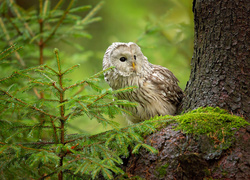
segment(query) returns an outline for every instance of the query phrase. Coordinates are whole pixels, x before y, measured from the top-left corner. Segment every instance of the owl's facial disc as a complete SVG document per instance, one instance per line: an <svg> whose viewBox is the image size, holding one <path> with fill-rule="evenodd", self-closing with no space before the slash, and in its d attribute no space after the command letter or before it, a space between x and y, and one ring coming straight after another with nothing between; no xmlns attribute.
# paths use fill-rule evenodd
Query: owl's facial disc
<svg viewBox="0 0 250 180"><path fill-rule="evenodd" d="M125 57L124 56L120 57L119 61L120 60L122 62L126 62L127 60L127 64L125 64L129 66L132 67L132 69L135 73L136 69L136 64L135 59L136 61L136 55L132 56L129 54Z"/></svg>
<svg viewBox="0 0 250 180"><path fill-rule="evenodd" d="M132 61L132 67L135 72L136 69L136 65L134 61L135 59L136 61L136 57L134 54L134 59ZM128 60L129 59L125 57L121 57L119 60L122 62L124 62Z"/></svg>
<svg viewBox="0 0 250 180"><path fill-rule="evenodd" d="M144 56L141 51L138 45L137 45L133 43L123 43L119 45L114 49L114 50L110 52L110 62L112 66L115 66L116 72L122 76L128 76L142 73L144 64Z"/></svg>

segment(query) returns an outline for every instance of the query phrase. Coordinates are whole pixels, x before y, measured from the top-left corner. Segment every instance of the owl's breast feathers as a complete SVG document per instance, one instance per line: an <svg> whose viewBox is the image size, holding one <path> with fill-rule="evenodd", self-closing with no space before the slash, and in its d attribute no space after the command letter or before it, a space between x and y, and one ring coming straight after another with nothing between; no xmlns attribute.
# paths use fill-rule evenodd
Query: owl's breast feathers
<svg viewBox="0 0 250 180"><path fill-rule="evenodd" d="M178 85L178 80L173 74L173 73L166 68L148 63L143 70L139 73L134 73L130 76L122 76L118 73L112 70L104 76L111 88L115 89L124 88L130 86L137 86L138 88L132 91L117 94L118 99L123 99L138 103L138 106L134 107L122 107L134 115L128 118L133 122L139 122L148 119L157 115L174 115L176 111L177 107L181 101L183 97L183 92ZM108 79L112 78L112 80Z"/></svg>

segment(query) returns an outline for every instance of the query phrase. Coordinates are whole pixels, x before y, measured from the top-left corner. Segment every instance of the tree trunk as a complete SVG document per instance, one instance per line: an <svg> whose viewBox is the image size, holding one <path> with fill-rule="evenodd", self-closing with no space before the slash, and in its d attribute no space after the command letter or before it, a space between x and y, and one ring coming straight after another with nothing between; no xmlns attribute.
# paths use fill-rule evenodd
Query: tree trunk
<svg viewBox="0 0 250 180"><path fill-rule="evenodd" d="M185 90L186 96L183 101L182 107L185 111L194 109L203 106L211 106L226 109L235 114L243 116L250 121L250 99L249 95L250 75L249 43L250 35L249 21L250 13L250 0L194 0L193 5L195 28L194 52L192 60L192 67L190 79ZM208 179L250 179L250 127L240 129L235 135L236 140L228 150L216 150L214 146L205 135L195 138L186 135L179 131L173 130L172 124L156 133L151 135L144 140L160 151L157 155L142 151L138 154L129 158L125 168L128 175L133 176L137 175L143 178L152 180L157 179L165 179L169 180L173 179L196 180L207 178Z"/></svg>
<svg viewBox="0 0 250 180"><path fill-rule="evenodd" d="M250 35L249 20L250 0L194 0L193 8L194 12L195 30L194 51L191 65L192 67L190 78L185 90L186 95L183 101L183 109L186 110L195 109L202 106L208 106L219 107L230 111L235 114L242 115L249 120L250 114L250 53Z"/></svg>

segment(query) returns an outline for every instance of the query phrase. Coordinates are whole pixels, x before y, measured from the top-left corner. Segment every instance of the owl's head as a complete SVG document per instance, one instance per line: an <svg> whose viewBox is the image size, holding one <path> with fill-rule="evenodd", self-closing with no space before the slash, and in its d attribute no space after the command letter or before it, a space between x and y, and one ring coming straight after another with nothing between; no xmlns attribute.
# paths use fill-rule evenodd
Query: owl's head
<svg viewBox="0 0 250 180"><path fill-rule="evenodd" d="M144 69L143 66L148 63L147 59L143 54L139 46L133 42L125 43L116 42L111 45L106 51L103 61L103 68L105 69L111 66L114 66L117 73L122 76L129 76L133 74L140 74L143 69Z"/></svg>

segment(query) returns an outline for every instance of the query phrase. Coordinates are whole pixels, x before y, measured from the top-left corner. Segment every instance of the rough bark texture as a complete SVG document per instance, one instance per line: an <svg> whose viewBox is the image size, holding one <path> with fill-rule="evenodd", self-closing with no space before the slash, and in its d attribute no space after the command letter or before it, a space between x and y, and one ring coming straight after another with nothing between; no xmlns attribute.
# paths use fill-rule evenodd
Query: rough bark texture
<svg viewBox="0 0 250 180"><path fill-rule="evenodd" d="M206 136L202 136L198 138L189 137L179 131L173 131L172 125L163 129L157 133L150 136L145 140L154 147L159 150L159 154L155 155L145 151L141 151L138 156L130 157L126 170L126 172L131 176L135 176L137 175L145 179L152 180L194 180L201 180L205 178L215 179L238 180L246 180L250 179L250 137L249 130L243 128L235 134L236 141L230 149L224 151L216 149Z"/></svg>
<svg viewBox="0 0 250 180"><path fill-rule="evenodd" d="M192 67L190 78L185 90L186 96L183 101L183 109L187 110L194 109L201 106L218 106L224 109L231 111L235 114L242 115L249 120L250 114L250 44L250 29L249 25L250 21L250 0L194 0L193 8L194 12L195 30L194 51L191 65Z"/></svg>
<svg viewBox="0 0 250 180"><path fill-rule="evenodd" d="M250 0L194 0L194 11L195 31L194 52L192 60L192 68L190 78L186 88L186 96L183 101L183 109L188 110L195 109L201 106L217 106L230 111L235 114L242 115L249 120L250 112L250 55L249 57L250 49L250 29L249 25L250 9ZM159 150L159 154L154 155L142 150L138 155L129 158L125 168L126 172L132 177L137 175L143 178L152 180L157 179L168 179L166 180L179 179L185 180L216 179L239 180L250 179L250 127L240 129L235 135L235 141L229 149L225 150L219 150L215 149L206 136L194 137L189 137L179 131L174 131L171 125L146 138L146 142Z"/></svg>

